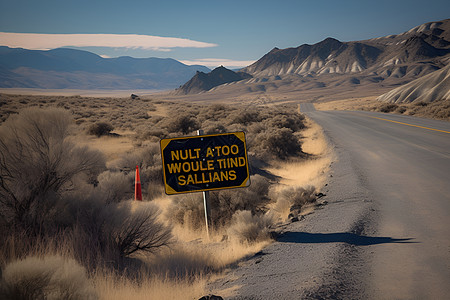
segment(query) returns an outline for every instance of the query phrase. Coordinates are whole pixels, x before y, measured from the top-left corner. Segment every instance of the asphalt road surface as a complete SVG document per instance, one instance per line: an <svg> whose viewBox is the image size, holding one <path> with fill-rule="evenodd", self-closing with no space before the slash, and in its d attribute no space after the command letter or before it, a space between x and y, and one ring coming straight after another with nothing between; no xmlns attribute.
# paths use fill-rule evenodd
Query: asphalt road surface
<svg viewBox="0 0 450 300"><path fill-rule="evenodd" d="M450 299L450 122L431 120L407 116L369 112L335 111L315 111L313 104L301 104L301 112L306 114L320 125L340 154L347 156L357 177L358 185L365 190L365 195L371 203L370 213L367 218L365 231L381 237L404 239L402 243L372 243L368 245L355 245L364 249L356 258L359 267L352 271L353 280L347 278L342 287L349 283L365 285L363 289L353 291L348 297L380 299ZM345 257L348 253L342 253L340 259L350 264L353 257Z"/></svg>
<svg viewBox="0 0 450 300"><path fill-rule="evenodd" d="M301 104L300 109L323 128L335 155L332 162L326 184L321 191L327 195L319 200L329 203L318 208L303 220L287 225L276 241L252 257L231 268L223 278L209 284L210 291L230 299L450 299L450 123L405 116L367 112L315 111L313 104Z"/></svg>

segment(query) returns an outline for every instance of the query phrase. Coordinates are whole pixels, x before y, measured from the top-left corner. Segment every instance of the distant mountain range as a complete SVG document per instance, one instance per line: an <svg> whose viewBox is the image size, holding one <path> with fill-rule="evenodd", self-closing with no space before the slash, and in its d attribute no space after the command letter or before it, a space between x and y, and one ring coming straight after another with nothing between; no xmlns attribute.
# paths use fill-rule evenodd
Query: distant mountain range
<svg viewBox="0 0 450 300"><path fill-rule="evenodd" d="M199 71L206 72L211 71L206 66L187 66L173 59L120 57L116 58L104 58L87 51L61 48L47 51L29 50L18 48L11 48L2 46L0 50L0 88L26 88L71 89L173 89L184 83Z"/></svg>
<svg viewBox="0 0 450 300"><path fill-rule="evenodd" d="M295 48L280 49L275 48L251 65L236 72L220 67L212 71L202 66L187 66L173 59L121 57L117 58L103 58L90 52L71 49L57 49L46 51L29 50L0 47L0 88L44 88L59 89L64 88L79 89L175 89L175 95L190 95L208 92L220 94L272 93L272 97L287 99L298 99L300 92L303 99L310 101L379 95L441 69L450 64L450 18L442 21L423 24L403 33L361 41L341 42L331 37L312 45L305 44ZM448 86L445 83L441 89L445 90Z"/></svg>
<svg viewBox="0 0 450 300"><path fill-rule="evenodd" d="M397 86L405 84L442 68L450 63L450 18L442 21L427 23L416 27L404 33L360 41L342 42L330 37L313 45L305 44L295 48L280 49L274 48L256 62L240 71L251 75L252 78L217 87L212 90L217 93L227 93L232 89L243 93L248 92L270 92L287 95L300 92L311 101L315 99L328 99L335 98L337 91L345 97L351 97L350 92L354 95L380 94ZM189 94L201 90L199 86L195 87L191 81Z"/></svg>
<svg viewBox="0 0 450 300"><path fill-rule="evenodd" d="M341 42L332 38L328 38L323 41L313 45L302 45L296 48L281 49L275 48L253 64L241 70L255 76L271 76L292 74L318 76L325 74L361 74L372 75L376 81L390 77L419 76L436 70L446 65L450 54L450 42L449 38L450 30L450 19L442 21L424 24L402 34L362 41L350 42Z"/></svg>
<svg viewBox="0 0 450 300"><path fill-rule="evenodd" d="M228 83L239 81L245 79L251 78L252 76L246 73L242 72L235 72L224 67L220 66L207 74L203 72L198 72L195 76L182 86L178 89L176 91L177 94L190 94L204 92L209 90L217 86Z"/></svg>

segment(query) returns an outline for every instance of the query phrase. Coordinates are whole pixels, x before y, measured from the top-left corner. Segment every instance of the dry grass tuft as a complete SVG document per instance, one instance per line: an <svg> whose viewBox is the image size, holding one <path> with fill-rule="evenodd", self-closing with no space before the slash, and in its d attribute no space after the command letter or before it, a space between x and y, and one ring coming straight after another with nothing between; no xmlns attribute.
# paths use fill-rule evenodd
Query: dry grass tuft
<svg viewBox="0 0 450 300"><path fill-rule="evenodd" d="M105 273L99 272L94 277L94 285L100 299L109 300L113 300L132 299L136 300L161 299L198 299L207 293L206 288L206 279L200 276L187 280L182 278L177 279L153 276L149 274L142 273L138 279L131 279L127 277L118 275L114 273Z"/></svg>
<svg viewBox="0 0 450 300"><path fill-rule="evenodd" d="M74 260L61 257L62 256L44 256L43 258L33 257L28 257L22 260L14 261L7 264L3 270L0 293L3 299L81 299L97 299L95 291L91 285L86 274L86 270Z"/></svg>
<svg viewBox="0 0 450 300"><path fill-rule="evenodd" d="M249 211L237 211L232 217L230 226L228 228L227 232L230 237L235 239L242 243L253 243L257 242L270 240L271 237L270 234L273 228L274 220L274 216L270 213L254 215Z"/></svg>

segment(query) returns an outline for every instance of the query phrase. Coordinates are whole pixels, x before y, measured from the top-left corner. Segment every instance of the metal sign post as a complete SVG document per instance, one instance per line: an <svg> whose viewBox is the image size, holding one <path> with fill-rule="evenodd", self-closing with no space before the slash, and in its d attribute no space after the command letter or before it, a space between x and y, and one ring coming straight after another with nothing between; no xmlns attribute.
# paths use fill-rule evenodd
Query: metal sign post
<svg viewBox="0 0 450 300"><path fill-rule="evenodd" d="M210 214L209 195L209 191L203 191L203 197L204 207L205 219L206 231L208 239L210 238L209 232L209 228L211 225ZM197 129L197 135L203 135L203 130L199 129L198 131Z"/></svg>
<svg viewBox="0 0 450 300"><path fill-rule="evenodd" d="M211 226L209 191L230 188L246 187L250 185L250 178L247 153L244 132L225 133L204 135L202 130L198 130L196 136L161 139L160 143L163 168L163 177L166 194L170 195L174 194L194 192L203 192L206 230L208 237Z"/></svg>

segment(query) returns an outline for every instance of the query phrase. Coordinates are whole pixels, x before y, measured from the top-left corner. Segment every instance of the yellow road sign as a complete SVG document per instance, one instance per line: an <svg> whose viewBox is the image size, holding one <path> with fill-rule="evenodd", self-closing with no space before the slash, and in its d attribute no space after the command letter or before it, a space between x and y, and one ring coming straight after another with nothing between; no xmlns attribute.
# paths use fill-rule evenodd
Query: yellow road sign
<svg viewBox="0 0 450 300"><path fill-rule="evenodd" d="M244 132L235 132L233 133L216 134L164 139L160 140L163 169L163 175L166 194L173 194L205 191L229 188L245 187L250 184L249 175L248 160Z"/></svg>

